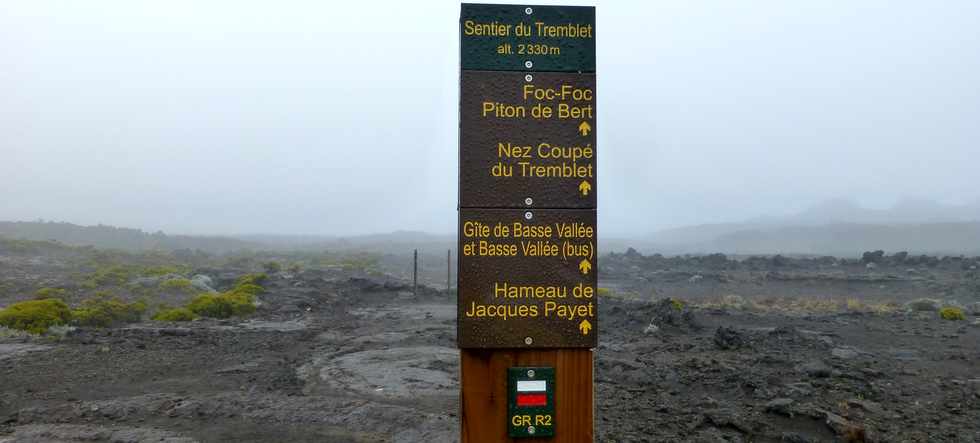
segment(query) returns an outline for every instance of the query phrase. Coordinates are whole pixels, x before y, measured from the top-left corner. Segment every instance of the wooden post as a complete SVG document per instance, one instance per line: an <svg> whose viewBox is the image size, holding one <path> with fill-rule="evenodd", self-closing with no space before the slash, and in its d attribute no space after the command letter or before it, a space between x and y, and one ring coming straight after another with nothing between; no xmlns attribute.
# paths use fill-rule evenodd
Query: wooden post
<svg viewBox="0 0 980 443"><path fill-rule="evenodd" d="M461 443L492 443L501 442L524 443L539 442L562 443L594 442L594 428L593 351L589 349L551 349L529 350L495 349L491 350L471 349L460 349L461 389ZM547 438L525 438L513 439L508 437L507 408L507 368L518 366L550 366L556 369L555 414L555 436Z"/></svg>
<svg viewBox="0 0 980 443"><path fill-rule="evenodd" d="M595 7L543 6L462 3L460 18L459 178L457 257L457 345L460 349L460 442L465 443L590 443L594 441L594 349L598 343L597 209ZM559 146L571 146L576 153L558 159ZM451 250L447 255L447 290L450 286Z"/></svg>

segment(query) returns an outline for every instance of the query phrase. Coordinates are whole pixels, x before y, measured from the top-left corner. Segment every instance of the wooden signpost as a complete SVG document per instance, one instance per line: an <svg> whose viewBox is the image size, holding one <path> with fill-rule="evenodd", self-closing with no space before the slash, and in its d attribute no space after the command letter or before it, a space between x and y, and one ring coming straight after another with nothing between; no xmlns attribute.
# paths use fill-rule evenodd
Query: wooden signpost
<svg viewBox="0 0 980 443"><path fill-rule="evenodd" d="M589 7L462 4L460 22L460 149L457 340L461 355L461 406L460 441L469 443L518 441L587 442L594 441L593 354L599 329L597 297L596 152L595 8Z"/></svg>

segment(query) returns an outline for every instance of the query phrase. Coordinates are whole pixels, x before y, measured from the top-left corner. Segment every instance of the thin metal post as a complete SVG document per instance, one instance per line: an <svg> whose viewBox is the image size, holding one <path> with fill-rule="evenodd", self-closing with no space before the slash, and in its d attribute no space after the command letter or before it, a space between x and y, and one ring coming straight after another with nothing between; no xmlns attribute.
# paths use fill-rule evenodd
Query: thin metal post
<svg viewBox="0 0 980 443"><path fill-rule="evenodd" d="M413 295L417 297L418 293L418 250L415 248L413 258Z"/></svg>

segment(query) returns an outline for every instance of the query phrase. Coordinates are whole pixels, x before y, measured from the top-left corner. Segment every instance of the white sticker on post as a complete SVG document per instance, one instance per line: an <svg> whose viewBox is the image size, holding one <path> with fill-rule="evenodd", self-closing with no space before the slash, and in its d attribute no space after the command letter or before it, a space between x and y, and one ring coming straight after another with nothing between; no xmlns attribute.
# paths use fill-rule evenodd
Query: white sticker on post
<svg viewBox="0 0 980 443"><path fill-rule="evenodd" d="M517 392L546 392L546 380L517 380Z"/></svg>

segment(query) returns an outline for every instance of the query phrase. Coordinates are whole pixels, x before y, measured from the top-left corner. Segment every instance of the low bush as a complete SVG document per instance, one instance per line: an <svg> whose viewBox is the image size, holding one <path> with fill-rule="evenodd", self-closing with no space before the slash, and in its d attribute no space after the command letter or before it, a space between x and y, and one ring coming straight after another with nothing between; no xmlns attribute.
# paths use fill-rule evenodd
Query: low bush
<svg viewBox="0 0 980 443"><path fill-rule="evenodd" d="M141 274L144 276L163 276L171 274L186 275L189 271L189 267L184 265L158 265L156 266L148 266L142 270Z"/></svg>
<svg viewBox="0 0 980 443"><path fill-rule="evenodd" d="M868 307L864 303L857 299L850 298L846 300L846 307L848 311L856 312L860 312L868 310Z"/></svg>
<svg viewBox="0 0 980 443"><path fill-rule="evenodd" d="M274 274L279 272L283 269L281 263L275 261L271 261L263 264L262 266L266 273L270 273Z"/></svg>
<svg viewBox="0 0 980 443"><path fill-rule="evenodd" d="M0 311L0 326L25 331L36 334L42 334L53 326L67 324L71 319L71 312L68 307L63 301L55 299L45 299L43 300L33 300L15 303Z"/></svg>
<svg viewBox="0 0 980 443"><path fill-rule="evenodd" d="M264 273L254 273L250 274L246 274L238 278L236 282L236 286L240 286L249 284L254 285L261 285L267 280L268 276Z"/></svg>
<svg viewBox="0 0 980 443"><path fill-rule="evenodd" d="M67 293L66 289L59 288L55 288L45 287L36 291L34 295L34 299L36 300L55 299L64 300Z"/></svg>
<svg viewBox="0 0 980 443"><path fill-rule="evenodd" d="M939 312L941 318L945 320L959 321L967 319L966 318L965 312L961 309L957 307L943 307Z"/></svg>
<svg viewBox="0 0 980 443"><path fill-rule="evenodd" d="M110 286L121 286L127 283L130 279L138 274L132 267L121 265L111 265L107 266L100 266L91 274L81 282L81 287L88 289L93 289Z"/></svg>
<svg viewBox="0 0 980 443"><path fill-rule="evenodd" d="M254 295L244 292L239 292L229 291L229 292L214 294L203 294L196 297L187 305L187 309L198 315L215 318L228 318L234 316L241 316L250 314L255 311L255 299Z"/></svg>
<svg viewBox="0 0 980 443"><path fill-rule="evenodd" d="M354 253L336 256L326 254L316 260L318 265L322 267L339 267L347 271L373 272L380 269L381 256L375 254L365 253Z"/></svg>
<svg viewBox="0 0 980 443"><path fill-rule="evenodd" d="M160 288L167 291L179 292L186 294L191 294L199 292L193 285L189 279L183 278L176 278L172 279L166 280L160 284Z"/></svg>
<svg viewBox="0 0 980 443"><path fill-rule="evenodd" d="M268 278L265 274L246 274L238 279L235 287L228 291L222 293L204 294L198 295L186 306L192 313L205 317L220 318L228 318L234 316L242 316L252 314L256 309L256 296L265 291L260 284Z"/></svg>
<svg viewBox="0 0 980 443"><path fill-rule="evenodd" d="M146 309L146 304L142 302L128 303L117 297L112 297L107 294L101 293L92 298L84 300L78 308L71 311L72 323L79 326L95 327L102 328L124 323L139 322Z"/></svg>
<svg viewBox="0 0 980 443"><path fill-rule="evenodd" d="M161 309L151 318L156 321L168 321L172 322L191 321L197 318L197 315L188 308L180 307L176 308L167 308Z"/></svg>
<svg viewBox="0 0 980 443"><path fill-rule="evenodd" d="M243 293L249 294L255 296L260 294L264 292L264 288L258 285L252 284L240 284L231 290L230 292Z"/></svg>

